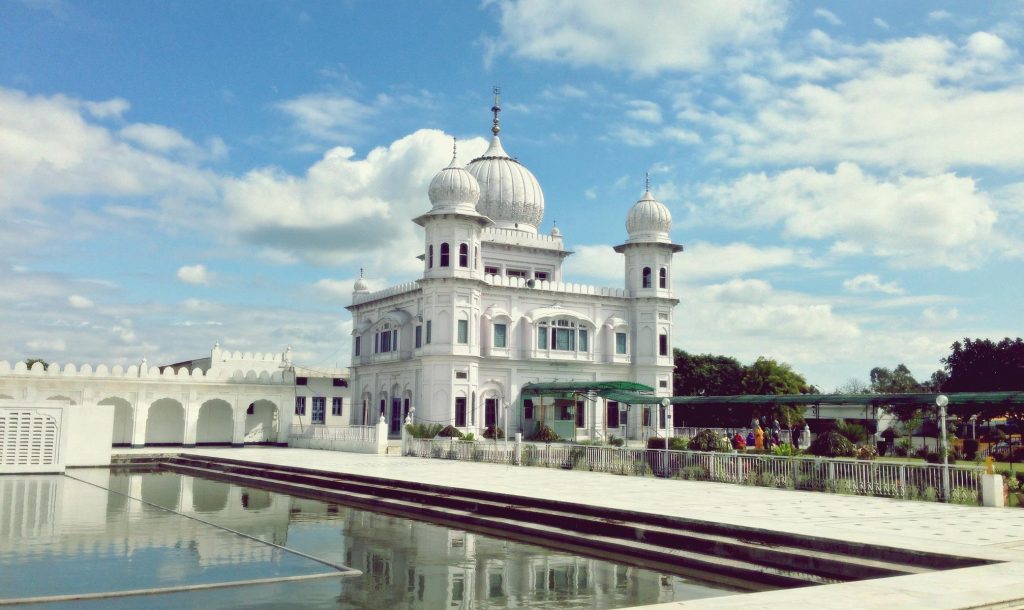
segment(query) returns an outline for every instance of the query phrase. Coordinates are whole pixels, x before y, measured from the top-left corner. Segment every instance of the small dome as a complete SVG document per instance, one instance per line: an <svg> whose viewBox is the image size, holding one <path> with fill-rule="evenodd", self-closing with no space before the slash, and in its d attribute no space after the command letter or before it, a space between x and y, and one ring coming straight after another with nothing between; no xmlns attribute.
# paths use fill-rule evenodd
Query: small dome
<svg viewBox="0 0 1024 610"><path fill-rule="evenodd" d="M670 212L666 206L654 198L648 189L641 199L636 202L627 215L626 226L629 236L629 241L650 241L669 242L669 232L672 226L672 220Z"/></svg>
<svg viewBox="0 0 1024 610"><path fill-rule="evenodd" d="M557 226L554 226L549 234L553 237L562 237L562 233L561 232L558 228Z"/></svg>
<svg viewBox="0 0 1024 610"><path fill-rule="evenodd" d="M368 292L368 285L362 275L354 282L353 288L353 292Z"/></svg>
<svg viewBox="0 0 1024 610"><path fill-rule="evenodd" d="M481 192L480 186L476 178L464 168L457 165L454 155L451 163L440 171L431 181L428 191L428 195L434 211L449 211L476 214L477 203Z"/></svg>
<svg viewBox="0 0 1024 610"><path fill-rule="evenodd" d="M498 228L514 229L535 234L543 217L544 207L544 196L538 181L530 171L505 152L497 135L495 134L487 151L481 156L471 161L466 168L476 179L480 188L480 196L476 206L478 212L494 221Z"/></svg>

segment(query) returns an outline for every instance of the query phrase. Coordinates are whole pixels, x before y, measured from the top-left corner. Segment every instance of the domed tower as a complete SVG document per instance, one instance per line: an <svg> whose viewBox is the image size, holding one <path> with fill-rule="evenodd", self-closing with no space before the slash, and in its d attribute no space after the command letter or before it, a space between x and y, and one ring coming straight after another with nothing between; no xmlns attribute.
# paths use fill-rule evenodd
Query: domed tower
<svg viewBox="0 0 1024 610"><path fill-rule="evenodd" d="M647 381L638 380L661 390L665 377L668 381L669 394L671 386L671 371L666 369L672 367L672 311L678 300L672 296L672 260L674 254L683 250L683 246L671 242L669 235L672 225L671 213L666 206L652 196L648 182L644 195L629 210L626 221L628 238L625 243L615 247L615 251L625 255L625 285L633 299L631 330L633 342L632 361L635 366L652 367L641 375Z"/></svg>
<svg viewBox="0 0 1024 610"><path fill-rule="evenodd" d="M493 221L497 228L514 230L537 234L544 212L544 196L538 181L532 173L517 160L509 156L503 148L499 138L500 126L500 98L497 88L495 94L495 103L491 110L494 114L492 129L492 139L489 147L482 156L472 160L466 168L479 183L480 195L477 205L477 212Z"/></svg>
<svg viewBox="0 0 1024 610"><path fill-rule="evenodd" d="M428 194L432 206L430 211L413 220L425 228L424 278L462 277L482 279L483 271L480 256L481 229L492 224L488 218L480 214L477 209L481 188L476 178L465 168L457 164L456 152L454 149L452 161L435 175L430 184Z"/></svg>

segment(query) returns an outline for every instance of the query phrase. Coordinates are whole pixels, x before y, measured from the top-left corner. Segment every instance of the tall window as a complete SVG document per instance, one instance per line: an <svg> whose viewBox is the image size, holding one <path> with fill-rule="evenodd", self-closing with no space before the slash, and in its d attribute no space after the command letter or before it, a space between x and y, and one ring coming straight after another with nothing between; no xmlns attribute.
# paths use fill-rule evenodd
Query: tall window
<svg viewBox="0 0 1024 610"><path fill-rule="evenodd" d="M659 355L664 356L668 356L668 335L664 333L659 335Z"/></svg>
<svg viewBox="0 0 1024 610"><path fill-rule="evenodd" d="M428 268L432 268L434 260L434 252L433 245L428 245L428 257L427 255L428 262Z"/></svg>
<svg viewBox="0 0 1024 610"><path fill-rule="evenodd" d="M325 397L313 397L312 402L312 424L316 424L323 425L325 422L325 403L326 405Z"/></svg>
<svg viewBox="0 0 1024 610"><path fill-rule="evenodd" d="M576 401L575 420L576 420L575 424L577 428L583 428L586 426L585 413L585 403L581 400Z"/></svg>
<svg viewBox="0 0 1024 610"><path fill-rule="evenodd" d="M493 327L494 333L494 342L493 340L494 347L501 348L507 348L507 325L502 323L495 323Z"/></svg>
<svg viewBox="0 0 1024 610"><path fill-rule="evenodd" d="M565 320L556 320L552 323L551 336L551 350L574 351L576 348L576 336L575 323Z"/></svg>
<svg viewBox="0 0 1024 610"><path fill-rule="evenodd" d="M455 427L462 427L466 426L467 404L465 397L457 397L455 400Z"/></svg>
<svg viewBox="0 0 1024 610"><path fill-rule="evenodd" d="M465 268L469 266L469 254L468 245L465 243L461 243L459 246L459 267Z"/></svg>
<svg viewBox="0 0 1024 610"><path fill-rule="evenodd" d="M398 350L398 329L391 329L391 324L384 324L375 334L375 349L377 353L386 353Z"/></svg>
<svg viewBox="0 0 1024 610"><path fill-rule="evenodd" d="M614 401L607 401L607 424L608 428L616 428L620 427L619 418L619 403Z"/></svg>
<svg viewBox="0 0 1024 610"><path fill-rule="evenodd" d="M449 243L442 243L440 246L440 267L449 267L449 259L450 255L449 250Z"/></svg>
<svg viewBox="0 0 1024 610"><path fill-rule="evenodd" d="M538 326L537 349L544 350L549 349L553 351L578 351L584 353L589 351L589 331L571 320L563 319L541 322Z"/></svg>
<svg viewBox="0 0 1024 610"><path fill-rule="evenodd" d="M667 268L661 267L659 271L659 287L663 289L667 288Z"/></svg>
<svg viewBox="0 0 1024 610"><path fill-rule="evenodd" d="M534 405L532 399L525 399L523 403L523 413L524 419L530 420L534 419Z"/></svg>
<svg viewBox="0 0 1024 610"><path fill-rule="evenodd" d="M306 396L295 396L295 415L305 415L306 411Z"/></svg>
<svg viewBox="0 0 1024 610"><path fill-rule="evenodd" d="M543 324L538 326L537 345L537 349L547 349L548 345L547 340L548 325Z"/></svg>
<svg viewBox="0 0 1024 610"><path fill-rule="evenodd" d="M361 337L357 336L355 339L354 349L354 353L355 357L360 355L360 351Z"/></svg>
<svg viewBox="0 0 1024 610"><path fill-rule="evenodd" d="M418 325L415 327L414 336L415 348L420 348L422 344L422 325Z"/></svg>
<svg viewBox="0 0 1024 610"><path fill-rule="evenodd" d="M425 344L430 344L432 339L431 340L432 334L432 321L426 321L425 340Z"/></svg>
<svg viewBox="0 0 1024 610"><path fill-rule="evenodd" d="M332 397L332 416L343 416L343 397Z"/></svg>
<svg viewBox="0 0 1024 610"><path fill-rule="evenodd" d="M642 271L642 288L652 288L652 271L650 267L644 267Z"/></svg>
<svg viewBox="0 0 1024 610"><path fill-rule="evenodd" d="M458 320L457 335L457 342L460 344L468 344L468 320L461 319Z"/></svg>
<svg viewBox="0 0 1024 610"><path fill-rule="evenodd" d="M484 425L486 429L497 424L497 399L493 398L485 398L485 410Z"/></svg>
<svg viewBox="0 0 1024 610"><path fill-rule="evenodd" d="M624 332L615 332L615 354L627 354L627 334Z"/></svg>
<svg viewBox="0 0 1024 610"><path fill-rule="evenodd" d="M580 352L589 352L588 343L588 334L586 329L580 328L578 331L578 347Z"/></svg>

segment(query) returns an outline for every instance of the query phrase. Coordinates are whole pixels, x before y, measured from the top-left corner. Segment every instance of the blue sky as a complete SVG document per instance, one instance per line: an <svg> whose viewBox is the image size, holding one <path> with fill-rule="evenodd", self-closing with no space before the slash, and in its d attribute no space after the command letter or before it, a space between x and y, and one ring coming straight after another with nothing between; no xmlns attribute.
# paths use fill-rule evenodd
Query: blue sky
<svg viewBox="0 0 1024 610"><path fill-rule="evenodd" d="M425 186L448 159L456 135L463 163L485 149L493 84L502 86L502 144L537 176L546 194L545 231L556 221L574 255L566 263L567 280L621 286L622 260L609 248L625 239L624 215L642 193L645 174L674 217L673 240L687 247L676 259L676 347L751 361L762 355L782 359L826 391L867 376L871 367L906 363L920 380L928 377L957 338L1021 335L1024 210L1024 7L1019 3L859 3L534 1L467 3L439 2L88 2L26 0L0 3L0 261L0 359L103 363L165 362L203 355L217 341L233 351L278 351L291 344L298 362L315 368L347 365L351 325L345 306L361 267L374 289L415 278L422 231L409 220L429 207Z"/></svg>

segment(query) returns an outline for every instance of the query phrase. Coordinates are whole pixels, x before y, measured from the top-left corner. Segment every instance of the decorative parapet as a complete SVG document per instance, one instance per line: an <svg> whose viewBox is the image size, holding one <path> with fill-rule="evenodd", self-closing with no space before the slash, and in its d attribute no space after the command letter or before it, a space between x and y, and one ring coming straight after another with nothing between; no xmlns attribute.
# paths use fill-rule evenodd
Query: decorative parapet
<svg viewBox="0 0 1024 610"><path fill-rule="evenodd" d="M549 281L545 280L534 280L533 287L528 287L526 278L495 275L486 275L484 281L490 285L500 287L521 288L535 290L618 298L630 298L631 294L628 289Z"/></svg>
<svg viewBox="0 0 1024 610"><path fill-rule="evenodd" d="M418 283L414 281L393 286L383 290L371 293L363 294L358 293L353 295L353 305L377 300L409 292L420 289Z"/></svg>
<svg viewBox="0 0 1024 610"><path fill-rule="evenodd" d="M0 360L0 376L55 378L137 379L150 381L228 383L292 384L291 372L282 370L271 372L252 369L213 369L207 373L197 368L191 371L183 366L176 371L170 367L164 367L162 373L159 367L149 367L144 360L142 365L131 365L126 368L120 365L108 366L104 364L94 366L85 363L80 367L70 363L62 366L54 362L45 368L38 361L30 368L20 360L12 367L8 361Z"/></svg>
<svg viewBox="0 0 1024 610"><path fill-rule="evenodd" d="M511 229L493 228L485 228L481 235L483 240L503 244L525 246L553 250L564 250L564 242L562 237L543 234L533 234Z"/></svg>

